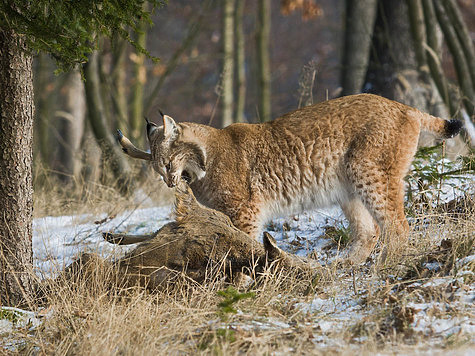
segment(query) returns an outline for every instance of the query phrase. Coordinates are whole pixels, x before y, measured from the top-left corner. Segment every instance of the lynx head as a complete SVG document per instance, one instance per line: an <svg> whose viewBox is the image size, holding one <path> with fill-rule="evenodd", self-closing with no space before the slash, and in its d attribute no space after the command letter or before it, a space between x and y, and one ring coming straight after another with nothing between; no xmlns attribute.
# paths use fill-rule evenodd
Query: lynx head
<svg viewBox="0 0 475 356"><path fill-rule="evenodd" d="M202 143L190 129L185 125L177 124L170 116L162 114L163 124L160 126L147 120L147 135L151 151L151 153L146 152L134 146L128 138L118 129L118 139L123 151L132 157L151 161L153 167L163 178L166 184L170 187L176 187L181 179L185 180L189 184L204 177L206 173L206 153Z"/></svg>
<svg viewBox="0 0 475 356"><path fill-rule="evenodd" d="M166 184L170 187L174 187L179 184L180 179L184 179L187 183L191 183L204 177L205 173L206 154L204 149L195 136L188 132L186 127L183 127L175 122L170 116L162 114L163 125L159 126L154 123L147 120L147 135L151 150L150 154L144 155L132 154L140 150L134 147L127 138L119 136L119 140L125 152L134 157L150 160L154 169L162 176Z"/></svg>

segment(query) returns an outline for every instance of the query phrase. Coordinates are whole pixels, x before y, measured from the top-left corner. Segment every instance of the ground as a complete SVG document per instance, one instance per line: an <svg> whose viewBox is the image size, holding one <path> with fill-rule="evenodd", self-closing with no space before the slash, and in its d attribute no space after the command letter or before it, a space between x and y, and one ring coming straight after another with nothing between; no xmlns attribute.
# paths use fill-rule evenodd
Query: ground
<svg viewBox="0 0 475 356"><path fill-rule="evenodd" d="M317 259L324 269L309 278L288 275L281 271L270 271L231 287L221 276L213 277L203 285L190 284L154 294L134 290L128 297L107 291L99 278L92 291L82 286L58 286L45 305L33 311L2 308L0 316L0 350L13 353L134 354L196 353L229 354L240 353L281 355L290 353L323 354L377 353L390 355L395 352L428 354L443 353L470 354L475 346L475 221L473 213L473 175L460 180L443 182L436 191L431 191L423 212L414 204L409 204L410 239L404 248L382 262L379 248L364 265L350 268L333 262L346 245L348 232L341 210L335 207L272 220L266 228L286 251ZM43 281L54 277L82 251L94 252L106 258L116 258L132 247L114 246L102 240L101 233L107 231L141 234L154 231L173 219L172 205L157 207L147 198L138 200L134 208L111 214L103 213L39 217L34 220L34 262L37 274ZM459 203L447 204L443 212L434 207L450 201ZM461 195L468 196L471 202L456 200Z"/></svg>

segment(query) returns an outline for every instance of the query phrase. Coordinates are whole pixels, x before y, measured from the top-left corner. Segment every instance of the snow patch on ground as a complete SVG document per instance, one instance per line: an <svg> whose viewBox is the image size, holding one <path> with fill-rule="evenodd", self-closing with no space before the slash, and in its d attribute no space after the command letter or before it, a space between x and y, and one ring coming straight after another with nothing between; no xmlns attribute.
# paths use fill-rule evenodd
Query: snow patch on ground
<svg viewBox="0 0 475 356"><path fill-rule="evenodd" d="M172 219L172 207L155 207L125 212L111 219L104 214L100 216L87 215L34 218L33 227L33 242L34 266L41 277L50 277L67 266L82 252L94 252L105 257L113 257L122 255L133 247L117 246L106 242L102 237L102 232L120 232L134 234L145 234L154 232Z"/></svg>

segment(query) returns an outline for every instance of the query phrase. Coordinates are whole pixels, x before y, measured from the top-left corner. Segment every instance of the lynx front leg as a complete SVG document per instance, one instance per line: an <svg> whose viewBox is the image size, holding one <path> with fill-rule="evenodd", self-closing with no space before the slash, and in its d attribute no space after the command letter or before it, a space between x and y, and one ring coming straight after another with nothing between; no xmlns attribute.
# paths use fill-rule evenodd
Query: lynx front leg
<svg viewBox="0 0 475 356"><path fill-rule="evenodd" d="M231 220L236 227L250 236L259 240L262 229L262 223L259 218L259 210L256 204L249 203L246 207L243 207L231 216Z"/></svg>

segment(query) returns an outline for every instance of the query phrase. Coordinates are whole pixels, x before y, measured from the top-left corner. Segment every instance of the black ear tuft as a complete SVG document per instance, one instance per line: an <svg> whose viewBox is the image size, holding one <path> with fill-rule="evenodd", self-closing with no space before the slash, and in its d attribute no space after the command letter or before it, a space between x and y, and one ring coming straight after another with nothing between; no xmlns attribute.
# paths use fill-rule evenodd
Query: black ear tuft
<svg viewBox="0 0 475 356"><path fill-rule="evenodd" d="M461 120L451 119L453 120L446 121L445 124L445 137L447 138L451 138L458 134L462 127L463 127L463 123Z"/></svg>
<svg viewBox="0 0 475 356"><path fill-rule="evenodd" d="M159 112L163 119L164 115L164 114L161 109L158 109Z"/></svg>
<svg viewBox="0 0 475 356"><path fill-rule="evenodd" d="M149 120L145 115L144 118L147 124L151 123L150 122Z"/></svg>

